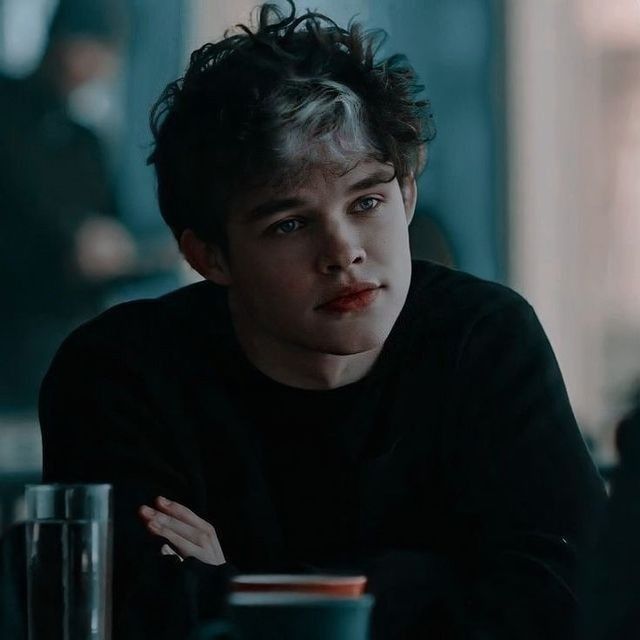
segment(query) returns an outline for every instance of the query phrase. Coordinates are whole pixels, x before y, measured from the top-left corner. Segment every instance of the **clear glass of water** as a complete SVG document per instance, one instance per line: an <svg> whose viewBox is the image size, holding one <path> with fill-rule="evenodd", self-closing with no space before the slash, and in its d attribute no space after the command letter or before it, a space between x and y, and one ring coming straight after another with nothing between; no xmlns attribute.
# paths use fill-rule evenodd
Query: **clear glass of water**
<svg viewBox="0 0 640 640"><path fill-rule="evenodd" d="M112 498L111 485L82 485L44 484L26 486L26 538L29 640L111 640L112 543Z"/></svg>

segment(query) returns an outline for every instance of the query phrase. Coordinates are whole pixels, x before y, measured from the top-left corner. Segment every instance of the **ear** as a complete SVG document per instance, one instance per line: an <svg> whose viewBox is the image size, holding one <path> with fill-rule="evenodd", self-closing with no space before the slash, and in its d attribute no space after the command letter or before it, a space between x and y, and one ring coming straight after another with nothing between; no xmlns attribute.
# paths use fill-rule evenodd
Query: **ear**
<svg viewBox="0 0 640 640"><path fill-rule="evenodd" d="M220 248L216 245L213 245L202 240L190 229L186 229L182 234L179 242L180 250L191 267L199 273L204 278L222 286L229 286L231 283L231 277L228 262Z"/></svg>
<svg viewBox="0 0 640 640"><path fill-rule="evenodd" d="M407 222L407 225L409 225L413 217L415 211L417 200L417 184L414 175L409 175L400 184Z"/></svg>

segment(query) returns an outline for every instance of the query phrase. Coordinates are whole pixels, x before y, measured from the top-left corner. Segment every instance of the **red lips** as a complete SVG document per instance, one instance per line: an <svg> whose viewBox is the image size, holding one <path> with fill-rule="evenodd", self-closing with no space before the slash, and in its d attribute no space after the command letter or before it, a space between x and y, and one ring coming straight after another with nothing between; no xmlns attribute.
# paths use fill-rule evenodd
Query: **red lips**
<svg viewBox="0 0 640 640"><path fill-rule="evenodd" d="M337 292L333 298L317 307L321 310L335 312L343 312L359 310L367 306L373 302L379 293L381 287L374 283L368 283L364 282L354 284L343 288Z"/></svg>

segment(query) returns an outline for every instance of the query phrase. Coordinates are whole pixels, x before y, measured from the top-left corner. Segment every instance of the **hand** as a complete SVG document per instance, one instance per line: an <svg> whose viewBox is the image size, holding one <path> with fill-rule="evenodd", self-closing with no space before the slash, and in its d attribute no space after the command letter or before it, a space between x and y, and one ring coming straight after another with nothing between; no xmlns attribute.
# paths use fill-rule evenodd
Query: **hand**
<svg viewBox="0 0 640 640"><path fill-rule="evenodd" d="M132 236L123 225L116 220L102 215L92 214L81 225L75 235L75 264L82 277L91 280L98 281L128 274L134 271L137 259L137 248Z"/></svg>
<svg viewBox="0 0 640 640"><path fill-rule="evenodd" d="M170 501L160 496L155 499L155 509L143 504L139 509L139 514L150 532L167 540L182 558L193 557L207 564L218 565L225 563L225 559L214 527L181 504Z"/></svg>

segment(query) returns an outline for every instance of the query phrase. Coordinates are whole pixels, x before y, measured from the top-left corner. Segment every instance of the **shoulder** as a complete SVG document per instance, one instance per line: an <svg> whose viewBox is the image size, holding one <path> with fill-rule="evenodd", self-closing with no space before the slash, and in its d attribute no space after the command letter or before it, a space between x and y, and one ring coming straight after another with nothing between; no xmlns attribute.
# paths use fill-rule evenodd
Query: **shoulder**
<svg viewBox="0 0 640 640"><path fill-rule="evenodd" d="M505 315L527 315L533 312L531 307L524 297L507 286L480 278L468 273L425 261L414 261L412 281L406 307L409 314L431 324L444 324L450 328L459 327L469 328L485 319Z"/></svg>
<svg viewBox="0 0 640 640"><path fill-rule="evenodd" d="M226 301L224 290L206 281L202 281L176 290L157 298L141 299L115 305L77 328L63 343L59 353L95 351L112 355L122 354L128 358L156 354L166 357L171 350L185 348L205 331L222 331L226 329L225 311Z"/></svg>
<svg viewBox="0 0 640 640"><path fill-rule="evenodd" d="M514 334L521 340L539 342L544 339L533 309L521 295L504 285L486 280L464 272L426 261L413 261L411 285L404 308L387 342L384 360L394 372L398 366L403 370L421 371L425 375L446 379L446 371L453 372L468 352L470 344L480 344L498 351L508 348Z"/></svg>
<svg viewBox="0 0 640 640"><path fill-rule="evenodd" d="M24 108L24 82L20 80L6 76L0 75L0 107L1 117L0 126L8 130L13 125L15 120Z"/></svg>
<svg viewBox="0 0 640 640"><path fill-rule="evenodd" d="M3 101L13 99L22 92L22 88L24 85L24 81L5 75L0 75L0 95Z"/></svg>
<svg viewBox="0 0 640 640"><path fill-rule="evenodd" d="M38 94L35 90L35 85L32 79L28 77L13 77L4 75L0 75L0 105L3 119L8 117L13 118L22 123L30 121L42 106L42 102L39 98Z"/></svg>

